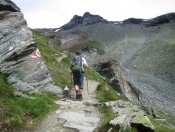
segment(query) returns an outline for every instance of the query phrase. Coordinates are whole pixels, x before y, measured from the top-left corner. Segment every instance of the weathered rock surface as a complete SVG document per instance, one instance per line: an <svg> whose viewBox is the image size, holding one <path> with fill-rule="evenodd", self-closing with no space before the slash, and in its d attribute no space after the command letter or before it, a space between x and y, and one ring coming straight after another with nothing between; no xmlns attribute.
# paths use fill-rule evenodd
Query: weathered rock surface
<svg viewBox="0 0 175 132"><path fill-rule="evenodd" d="M58 94L62 93L61 89L54 85L54 83L50 75L46 66L42 60L42 58L39 51L36 46L36 44L33 40L32 38L32 34L29 27L27 27L27 23L19 9L14 3L9 0L1 0L0 5L1 9L0 14L0 72L2 72L8 75L8 82L12 84L18 91L25 92L39 92L45 90L53 91L54 92Z"/></svg>
<svg viewBox="0 0 175 132"><path fill-rule="evenodd" d="M131 104L130 102L125 102L120 100L118 101L114 101L105 103L108 107L112 107L113 112L118 114L119 115L108 123L112 126L116 126L118 125L120 126L120 130L124 131L126 129L130 127L135 127L139 132L143 131L144 132L148 131L150 132L154 131L154 127L151 123L149 119L145 114L143 110L139 110L141 109L136 105Z"/></svg>

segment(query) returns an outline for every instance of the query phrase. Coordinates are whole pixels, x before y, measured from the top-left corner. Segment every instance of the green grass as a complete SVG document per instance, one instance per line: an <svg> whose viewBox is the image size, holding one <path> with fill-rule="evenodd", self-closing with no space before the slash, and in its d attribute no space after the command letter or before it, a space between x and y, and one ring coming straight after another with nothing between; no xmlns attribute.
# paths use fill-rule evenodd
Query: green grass
<svg viewBox="0 0 175 132"><path fill-rule="evenodd" d="M60 62L59 62L55 59L61 56L61 51L59 47L59 46L52 42L48 46L49 39L50 38L48 38L33 30L32 29L33 37L41 53L42 57L44 61L47 66L47 67L50 72L51 76L54 81L56 85L62 88L64 88L67 84L67 86L70 85L71 76L70 75L69 64L71 59L71 55L69 55Z"/></svg>
<svg viewBox="0 0 175 132"><path fill-rule="evenodd" d="M98 85L97 90L97 99L101 102L106 102L111 101L122 100L126 101L127 99L122 97L118 95L116 91L108 84L106 82L102 82L102 83Z"/></svg>
<svg viewBox="0 0 175 132"><path fill-rule="evenodd" d="M87 41L87 42L76 44L75 43L73 47L72 45L72 47L68 49L68 51L73 52L74 52L80 49L84 49L88 47L90 48L94 48L101 52L102 53L104 53L104 48L99 42L95 41Z"/></svg>
<svg viewBox="0 0 175 132"><path fill-rule="evenodd" d="M149 118L151 122L155 128L155 132L175 132L175 127L174 129L175 125L175 117L171 115L171 116L168 114L159 110L157 112L156 110L156 115L160 117L161 119L165 119L165 121L160 122L162 121L157 121L152 117L148 115Z"/></svg>
<svg viewBox="0 0 175 132"><path fill-rule="evenodd" d="M100 82L103 82L104 81L104 77L102 76L90 67L89 66L86 70L86 73L88 77L88 79L93 80Z"/></svg>
<svg viewBox="0 0 175 132"><path fill-rule="evenodd" d="M18 97L14 95L13 87L7 82L6 75L0 73L0 122L3 122L2 129L5 128L9 129L10 131L13 127L13 129L25 128L29 127L37 122L47 115L50 111L54 110L59 107L53 102L53 101L57 99L56 95L50 92L44 92L39 95L37 94L31 94L27 96L30 98Z"/></svg>
<svg viewBox="0 0 175 132"><path fill-rule="evenodd" d="M104 81L102 82L98 85L96 92L97 92L97 98L99 101L100 102L107 102L111 101L122 100L126 101L128 99L119 96L115 90L108 84ZM99 112L103 114L104 117L103 118L101 126L99 129L100 129L100 132L105 132L110 128L109 123L110 120L114 119L117 115L115 113L114 115L111 108L104 105L102 106L98 106L98 108ZM118 128L114 129L117 130L117 129Z"/></svg>
<svg viewBox="0 0 175 132"><path fill-rule="evenodd" d="M105 105L101 106L98 106L98 111L103 114L104 118L103 116L103 120L100 128L99 129L100 132L108 132L106 131L110 128L109 123L110 121L116 117L116 114L113 114L113 113L110 107L108 107Z"/></svg>

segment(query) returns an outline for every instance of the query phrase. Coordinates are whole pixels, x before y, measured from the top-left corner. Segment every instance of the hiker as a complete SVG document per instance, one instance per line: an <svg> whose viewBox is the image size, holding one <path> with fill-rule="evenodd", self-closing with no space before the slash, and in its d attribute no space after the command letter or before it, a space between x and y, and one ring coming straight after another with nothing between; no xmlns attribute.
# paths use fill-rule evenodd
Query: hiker
<svg viewBox="0 0 175 132"><path fill-rule="evenodd" d="M70 65L71 65L70 67L73 75L74 87L76 91L76 99L83 100L82 93L83 93L83 89L84 75L85 69L83 68L88 68L88 66L87 61L81 56L81 52L82 51L78 50L73 57Z"/></svg>

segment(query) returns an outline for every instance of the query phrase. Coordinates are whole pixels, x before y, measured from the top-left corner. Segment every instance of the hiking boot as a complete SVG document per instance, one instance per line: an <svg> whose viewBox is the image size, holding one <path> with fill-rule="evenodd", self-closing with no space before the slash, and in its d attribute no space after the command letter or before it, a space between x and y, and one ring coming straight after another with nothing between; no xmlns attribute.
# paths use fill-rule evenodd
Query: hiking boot
<svg viewBox="0 0 175 132"><path fill-rule="evenodd" d="M76 99L79 99L79 94L76 94Z"/></svg>
<svg viewBox="0 0 175 132"><path fill-rule="evenodd" d="M79 99L81 95L82 94L78 93L76 95L76 99Z"/></svg>
<svg viewBox="0 0 175 132"><path fill-rule="evenodd" d="M81 102L83 99L82 94L80 94L79 99Z"/></svg>

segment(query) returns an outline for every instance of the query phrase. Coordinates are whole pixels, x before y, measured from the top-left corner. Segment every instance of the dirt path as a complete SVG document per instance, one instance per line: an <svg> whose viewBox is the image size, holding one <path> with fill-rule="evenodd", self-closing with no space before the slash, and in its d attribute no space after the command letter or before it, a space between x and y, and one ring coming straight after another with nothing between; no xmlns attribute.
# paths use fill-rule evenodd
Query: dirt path
<svg viewBox="0 0 175 132"><path fill-rule="evenodd" d="M67 56L68 55L63 52L64 53L60 54L62 55L56 58L57 62L59 62L60 63L62 59L66 58Z"/></svg>
<svg viewBox="0 0 175 132"><path fill-rule="evenodd" d="M95 130L99 125L100 121L100 115L93 105L97 103L95 96L95 91L99 83L95 81L90 81L88 82L89 96L87 90L86 79L85 82L84 87L85 85L84 92L83 97L84 97L83 101L79 101L75 99L75 91L73 90L71 90L71 99L67 99L62 101L59 100L55 102L59 105L60 105L60 108L56 111L47 116L35 129L29 132L91 132Z"/></svg>

